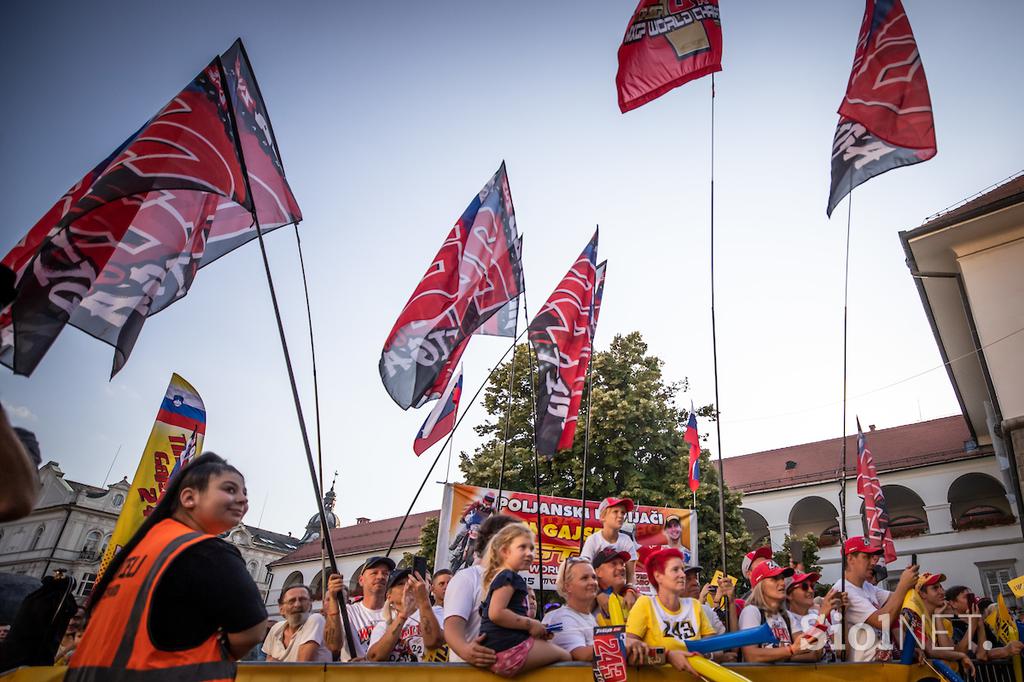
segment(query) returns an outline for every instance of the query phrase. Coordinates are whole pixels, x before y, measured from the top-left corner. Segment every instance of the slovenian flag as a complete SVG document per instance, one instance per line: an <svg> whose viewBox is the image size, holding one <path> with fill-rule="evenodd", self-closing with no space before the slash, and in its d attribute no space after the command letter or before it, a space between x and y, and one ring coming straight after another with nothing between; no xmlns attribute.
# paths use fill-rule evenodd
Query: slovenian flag
<svg viewBox="0 0 1024 682"><path fill-rule="evenodd" d="M691 402L691 408L684 436L684 441L689 444L689 465L688 467L689 487L694 493L698 489L700 481L699 463L700 449L696 415L692 401Z"/></svg>
<svg viewBox="0 0 1024 682"><path fill-rule="evenodd" d="M451 432L454 428L462 386L462 369L461 364L456 373L421 427L413 444L413 449L416 455L420 455Z"/></svg>

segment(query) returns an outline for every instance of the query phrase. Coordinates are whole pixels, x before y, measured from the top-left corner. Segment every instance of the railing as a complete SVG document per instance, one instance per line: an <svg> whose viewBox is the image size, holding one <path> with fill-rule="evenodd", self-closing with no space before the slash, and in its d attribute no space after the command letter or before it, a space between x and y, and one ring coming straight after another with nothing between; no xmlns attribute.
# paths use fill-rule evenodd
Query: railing
<svg viewBox="0 0 1024 682"><path fill-rule="evenodd" d="M1014 682L1014 675L1012 665L1010 661L993 661L989 662L975 662L976 674L972 677L963 676L968 679L974 682Z"/></svg>

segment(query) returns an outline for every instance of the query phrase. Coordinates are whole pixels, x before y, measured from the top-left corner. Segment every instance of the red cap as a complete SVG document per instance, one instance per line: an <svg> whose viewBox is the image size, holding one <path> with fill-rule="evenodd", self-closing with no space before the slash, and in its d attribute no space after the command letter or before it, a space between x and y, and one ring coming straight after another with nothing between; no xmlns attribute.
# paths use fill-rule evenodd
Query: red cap
<svg viewBox="0 0 1024 682"><path fill-rule="evenodd" d="M870 554L876 554L880 555L884 553L883 547L875 547L867 537L863 536L855 536L847 539L843 546L843 554L847 555L858 552Z"/></svg>
<svg viewBox="0 0 1024 682"><path fill-rule="evenodd" d="M759 558L764 559L773 559L773 553L770 546L762 546L747 553L744 558L741 565L741 571L744 576L749 578L750 570L751 565L755 559Z"/></svg>
<svg viewBox="0 0 1024 682"><path fill-rule="evenodd" d="M806 582L812 585L818 582L820 578L820 573L816 572L804 573L797 572L793 574L791 581L787 586L787 591L796 585Z"/></svg>
<svg viewBox="0 0 1024 682"><path fill-rule="evenodd" d="M759 564L751 571L750 578L751 587L755 586L761 581L766 578L781 577L791 577L794 573L794 568L784 568L780 566L772 560L768 560Z"/></svg>
<svg viewBox="0 0 1024 682"><path fill-rule="evenodd" d="M598 518L601 518L606 510L611 507L620 505L624 506L627 513L632 511L635 505L632 499L625 498L607 497L599 504L597 512Z"/></svg>

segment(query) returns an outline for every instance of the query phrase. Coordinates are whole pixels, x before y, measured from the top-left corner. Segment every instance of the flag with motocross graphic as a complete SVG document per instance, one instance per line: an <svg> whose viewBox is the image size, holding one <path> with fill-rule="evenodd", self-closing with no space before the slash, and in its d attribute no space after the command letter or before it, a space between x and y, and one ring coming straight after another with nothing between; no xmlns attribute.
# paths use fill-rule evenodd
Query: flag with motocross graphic
<svg viewBox="0 0 1024 682"><path fill-rule="evenodd" d="M472 334L523 292L524 286L515 217L505 165L501 167L474 198L455 224L397 319L384 345L379 363L379 373L389 395L401 408L417 407L439 396L448 384Z"/></svg>
<svg viewBox="0 0 1024 682"><path fill-rule="evenodd" d="M112 376L126 363L146 319L186 295L199 269L255 236L253 217L256 213L267 220L267 230L302 218L278 164L268 170L267 154L279 160L269 122L240 42L225 54L234 59L230 74L217 57L193 81L111 155L71 188L4 259L1 274L10 284L0 315L0 362L19 374L30 375L65 325L70 324L115 347ZM248 176L241 154L245 148L253 158ZM233 101L246 110L233 112Z"/></svg>
<svg viewBox="0 0 1024 682"><path fill-rule="evenodd" d="M574 390L578 387L582 395L582 383L585 379L584 357L589 358L597 277L596 266L598 243L598 230L594 235L529 326L529 338L537 356L539 380L536 409L536 445L538 453L550 458L565 445L567 432L570 448L576 420L570 421ZM579 399L574 403L578 411Z"/></svg>
<svg viewBox="0 0 1024 682"><path fill-rule="evenodd" d="M927 81L911 25L900 0L867 0L848 86L839 111L840 117L833 143L831 184L827 212L829 216L839 202L857 186L876 176L894 168L918 163L934 157L937 151L932 108Z"/></svg>
<svg viewBox="0 0 1024 682"><path fill-rule="evenodd" d="M580 351L580 360L573 380L572 389L565 426L556 447L560 451L572 448L578 422L579 410L586 385L587 374L592 357L593 345L603 292L607 260L597 266L595 292L592 300L588 333L584 348Z"/></svg>
<svg viewBox="0 0 1024 682"><path fill-rule="evenodd" d="M616 79L619 106L622 113L639 107L690 81L721 70L722 50L722 33L718 0L640 0L631 18L618 51L618 68Z"/></svg>

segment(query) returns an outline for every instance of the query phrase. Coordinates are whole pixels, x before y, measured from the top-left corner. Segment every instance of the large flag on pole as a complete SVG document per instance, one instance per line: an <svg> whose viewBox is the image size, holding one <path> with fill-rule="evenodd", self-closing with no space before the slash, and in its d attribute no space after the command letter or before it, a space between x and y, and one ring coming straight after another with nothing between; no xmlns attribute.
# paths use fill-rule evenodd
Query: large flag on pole
<svg viewBox="0 0 1024 682"><path fill-rule="evenodd" d="M591 323L597 279L596 264L599 233L595 230L593 237L531 323L529 327L529 337L537 356L539 379L536 410L536 446L539 454L550 457L565 444L564 436L568 433L568 442L571 447L575 421L569 421L573 390L579 380L585 380L585 366L581 375L580 370L584 355L590 352Z"/></svg>
<svg viewBox="0 0 1024 682"><path fill-rule="evenodd" d="M874 547L884 548L884 562L888 564L894 562L897 556L889 524L890 520L885 500L873 461L873 457L866 444L866 438L861 429L859 419L857 419L858 434L857 439L857 494L864 500L864 511L867 522L867 536Z"/></svg>
<svg viewBox="0 0 1024 682"><path fill-rule="evenodd" d="M413 445L413 449L416 455L420 455L451 432L454 428L457 417L459 402L461 397L463 376L461 364L453 376L451 382L427 417L417 435Z"/></svg>
<svg viewBox="0 0 1024 682"><path fill-rule="evenodd" d="M684 435L684 440L689 446L688 483L691 491L696 492L699 487L700 482L699 459L701 450L700 445L696 413L692 400L691 407Z"/></svg>
<svg viewBox="0 0 1024 682"><path fill-rule="evenodd" d="M148 122L71 188L0 263L0 362L19 374L30 375L67 323L115 347L112 376L125 365L145 320L186 295L199 269L255 236L254 213L267 221L266 230L302 219L281 169L264 159L269 153L279 159L266 112L239 41L225 54L233 60L230 72L218 57Z"/></svg>
<svg viewBox="0 0 1024 682"><path fill-rule="evenodd" d="M721 70L722 50L722 36L718 0L641 0L631 18L618 51L619 68L616 77L619 107L623 113L641 106L690 81Z"/></svg>
<svg viewBox="0 0 1024 682"><path fill-rule="evenodd" d="M501 167L474 198L458 220L400 314L384 345L379 363L380 376L389 395L401 408L417 407L441 394L448 384L471 335L524 291L521 260L513 206L505 166L503 162Z"/></svg>
<svg viewBox="0 0 1024 682"><path fill-rule="evenodd" d="M579 416L579 409L581 404L586 383L589 366L592 360L593 346L597 323L599 316L607 266L607 260L597 265L596 274L596 282L589 315L590 322L585 346L580 350L580 360L573 379L571 395L565 426L559 439L556 449L560 451L572 449Z"/></svg>
<svg viewBox="0 0 1024 682"><path fill-rule="evenodd" d="M162 495L172 475L177 473L180 461L201 450L206 428L206 414L204 404L196 389L180 376L174 373L160 406L155 422L110 540L101 559L100 575L114 556L130 539L153 509Z"/></svg>
<svg viewBox="0 0 1024 682"><path fill-rule="evenodd" d="M839 111L840 117L833 143L831 185L827 210L829 217L837 204L857 186L875 176L897 167L915 164L932 158L937 151L931 102L926 77L911 25L900 0L867 0L848 86Z"/></svg>

